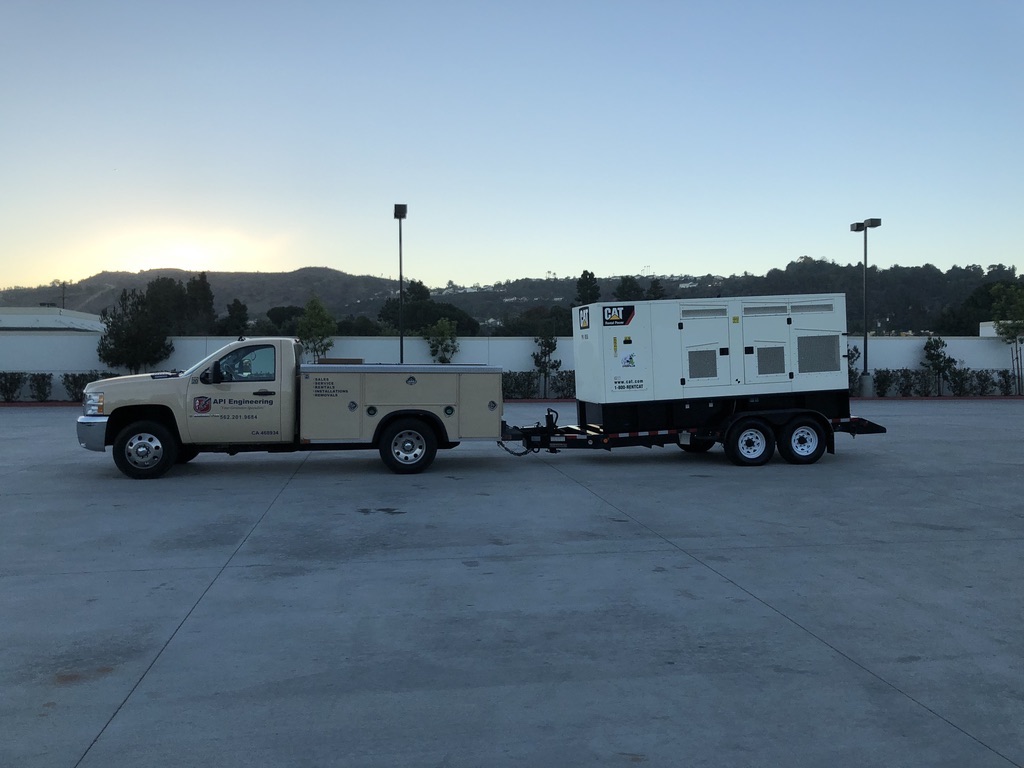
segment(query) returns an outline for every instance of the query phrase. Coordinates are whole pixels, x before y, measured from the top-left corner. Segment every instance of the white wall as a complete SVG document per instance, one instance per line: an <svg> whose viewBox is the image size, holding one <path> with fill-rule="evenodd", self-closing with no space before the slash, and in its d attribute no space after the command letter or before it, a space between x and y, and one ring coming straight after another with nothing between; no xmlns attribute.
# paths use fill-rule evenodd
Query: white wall
<svg viewBox="0 0 1024 768"><path fill-rule="evenodd" d="M53 398L58 399L65 397L60 380L61 373L108 369L95 355L100 333L55 331L0 331L0 371L53 373ZM531 354L538 350L533 338L480 337L459 339L460 351L454 358L454 363L498 366L511 371L527 371L535 369ZM947 353L967 367L974 369L1005 369L1011 367L1010 347L999 338L945 337ZM923 359L924 337L870 337L868 341L869 368L918 368ZM399 339L395 337L337 337L328 355L333 358L356 358L368 363L393 363L399 360ZM233 340L233 337L173 337L175 352L154 370L184 369ZM406 363L432 363L426 342L418 337L406 337L404 344ZM558 338L558 345L554 357L561 360L563 370L574 370L572 338ZM863 347L863 337L849 336L848 345ZM21 399L27 399L27 385Z"/></svg>

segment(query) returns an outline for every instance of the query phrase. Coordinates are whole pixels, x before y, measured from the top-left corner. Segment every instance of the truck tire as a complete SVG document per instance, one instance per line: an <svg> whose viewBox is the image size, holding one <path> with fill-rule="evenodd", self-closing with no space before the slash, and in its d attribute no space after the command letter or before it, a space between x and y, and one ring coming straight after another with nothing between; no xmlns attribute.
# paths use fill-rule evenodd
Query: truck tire
<svg viewBox="0 0 1024 768"><path fill-rule="evenodd" d="M826 436L821 425L816 419L809 417L796 417L783 427L778 436L778 450L783 459L789 463L799 465L807 465L812 464L819 460L826 450Z"/></svg>
<svg viewBox="0 0 1024 768"><path fill-rule="evenodd" d="M113 456L116 466L126 475L134 479L152 479L162 476L175 464L178 454L178 446L175 438L168 429L158 422L148 421L141 421L130 424L119 433L113 444Z"/></svg>
<svg viewBox="0 0 1024 768"><path fill-rule="evenodd" d="M393 472L401 474L412 474L422 472L433 462L437 451L437 440L433 429L420 419L398 419L386 427L380 437L379 450L382 460Z"/></svg>
<svg viewBox="0 0 1024 768"><path fill-rule="evenodd" d="M183 445L179 446L176 461L177 464L185 464L191 461L199 455L199 449L194 446L187 446Z"/></svg>
<svg viewBox="0 0 1024 768"><path fill-rule="evenodd" d="M733 463L742 466L758 466L767 463L774 453L776 441L773 431L768 424L759 418L749 417L738 420L728 431L724 444L726 455Z"/></svg>
<svg viewBox="0 0 1024 768"><path fill-rule="evenodd" d="M679 447L684 451L690 453L704 453L710 450L715 444L714 440L690 437L690 444L679 444Z"/></svg>

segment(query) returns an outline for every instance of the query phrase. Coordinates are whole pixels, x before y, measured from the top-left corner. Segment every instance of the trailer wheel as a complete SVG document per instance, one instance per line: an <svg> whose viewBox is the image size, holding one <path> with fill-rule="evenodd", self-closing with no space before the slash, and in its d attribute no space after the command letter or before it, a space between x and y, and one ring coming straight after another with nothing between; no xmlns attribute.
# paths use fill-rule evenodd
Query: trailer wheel
<svg viewBox="0 0 1024 768"><path fill-rule="evenodd" d="M437 451L437 439L432 429L420 419L400 419L389 425L380 437L379 450L383 462L393 471L400 474L410 474L422 472L433 462Z"/></svg>
<svg viewBox="0 0 1024 768"><path fill-rule="evenodd" d="M784 460L792 464L801 465L807 465L812 464L819 460L826 450L826 437L820 424L817 420L807 417L797 417L783 427L778 438L778 450Z"/></svg>
<svg viewBox="0 0 1024 768"><path fill-rule="evenodd" d="M775 437L770 427L763 420L753 417L741 419L735 423L727 434L724 444L726 454L733 463L742 466L758 466L767 463L771 458L775 449Z"/></svg>
<svg viewBox="0 0 1024 768"><path fill-rule="evenodd" d="M177 441L167 428L158 422L148 421L141 421L130 424L119 433L113 444L113 458L116 465L125 475L134 479L152 479L164 475L176 461L178 453Z"/></svg>
<svg viewBox="0 0 1024 768"><path fill-rule="evenodd" d="M715 444L714 440L691 437L689 444L684 444L680 443L679 446L683 451L690 453L704 453L710 450Z"/></svg>

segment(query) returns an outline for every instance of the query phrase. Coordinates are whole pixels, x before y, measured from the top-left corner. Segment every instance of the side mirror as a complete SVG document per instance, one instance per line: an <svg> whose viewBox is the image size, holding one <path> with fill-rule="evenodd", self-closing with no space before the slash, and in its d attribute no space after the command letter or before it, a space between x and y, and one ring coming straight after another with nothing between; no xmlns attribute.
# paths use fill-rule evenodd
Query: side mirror
<svg viewBox="0 0 1024 768"><path fill-rule="evenodd" d="M219 361L215 361L209 369L204 370L200 376L200 382L204 384L218 384L223 382L224 378Z"/></svg>

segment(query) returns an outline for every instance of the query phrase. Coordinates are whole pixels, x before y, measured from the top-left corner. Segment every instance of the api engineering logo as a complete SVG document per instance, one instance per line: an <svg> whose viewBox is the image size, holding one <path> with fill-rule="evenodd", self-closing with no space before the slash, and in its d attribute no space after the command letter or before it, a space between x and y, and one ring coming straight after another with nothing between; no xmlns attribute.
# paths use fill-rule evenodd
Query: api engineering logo
<svg viewBox="0 0 1024 768"><path fill-rule="evenodd" d="M209 414L212 409L212 401L211 397L205 396L196 396L193 401L193 409L196 414Z"/></svg>

